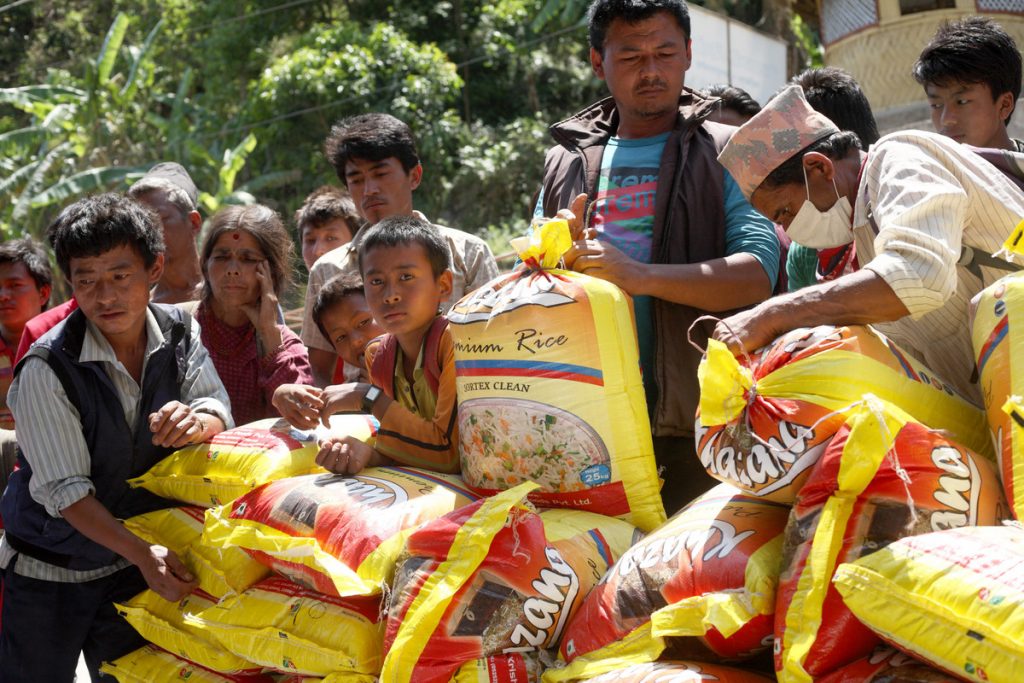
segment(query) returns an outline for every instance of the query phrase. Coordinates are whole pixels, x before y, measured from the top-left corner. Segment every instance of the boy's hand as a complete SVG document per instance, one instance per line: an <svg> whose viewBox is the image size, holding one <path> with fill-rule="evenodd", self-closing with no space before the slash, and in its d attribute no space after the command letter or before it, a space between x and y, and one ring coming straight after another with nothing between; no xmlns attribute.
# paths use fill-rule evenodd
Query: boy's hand
<svg viewBox="0 0 1024 683"><path fill-rule="evenodd" d="M194 576L180 560L174 552L161 545L150 545L148 553L136 563L148 585L152 590L168 601L177 602L193 591L199 583Z"/></svg>
<svg viewBox="0 0 1024 683"><path fill-rule="evenodd" d="M194 412L191 407L178 401L171 401L149 416L149 428L153 434L152 443L159 446L173 448L178 448L203 441L209 426L205 421L203 414Z"/></svg>
<svg viewBox="0 0 1024 683"><path fill-rule="evenodd" d="M301 429L312 429L316 426L324 404L322 397L324 391L318 387L296 384L283 384L276 389L272 399L273 406L277 409L281 416L294 426Z"/></svg>
<svg viewBox="0 0 1024 683"><path fill-rule="evenodd" d="M377 464L379 457L375 450L370 446L350 436L346 436L339 439L329 439L321 442L319 451L316 457L317 464L332 472L339 474L355 474L362 470L369 465Z"/></svg>
<svg viewBox="0 0 1024 683"><path fill-rule="evenodd" d="M371 385L363 383L347 383L338 385L332 385L325 388L322 395L323 405L320 411L320 417L323 424L329 427L328 416L338 413L357 413L362 411L362 400Z"/></svg>

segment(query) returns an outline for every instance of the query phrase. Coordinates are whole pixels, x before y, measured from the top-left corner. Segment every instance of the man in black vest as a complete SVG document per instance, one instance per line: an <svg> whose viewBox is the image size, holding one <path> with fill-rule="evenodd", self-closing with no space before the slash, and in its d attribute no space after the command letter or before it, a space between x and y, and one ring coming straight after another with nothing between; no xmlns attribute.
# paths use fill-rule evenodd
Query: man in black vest
<svg viewBox="0 0 1024 683"><path fill-rule="evenodd" d="M684 0L595 0L588 12L592 70L606 83L611 96L550 127L557 145L548 151L538 212L549 217L573 205L573 224L579 228L585 201L592 215L591 230L576 233L579 238L565 258L575 270L610 281L634 297L640 353L658 463L665 479L662 496L669 514L714 484L698 462L693 439L698 390L696 370L701 354L686 343L688 328L700 315L745 307L768 298L773 290L779 267L779 244L772 224L755 211L715 158L734 128L706 121L719 103L684 87L684 76L691 63L690 18Z"/></svg>
<svg viewBox="0 0 1024 683"><path fill-rule="evenodd" d="M119 520L174 504L140 489L130 489L125 480L140 475L176 448L202 441L230 426L229 402L193 320L176 307L149 303L149 290L162 274L164 244L156 220L135 201L109 193L81 200L61 212L51 229L58 263L69 280L80 308L42 337L20 362L8 397L18 425L19 465L0 503L7 533L0 543L0 564L4 578L0 638L0 682L72 681L80 652L84 655L93 680L100 680L99 665L139 647L143 641L116 612L112 602L126 600L148 586L167 600L179 600L195 587L195 580L172 551L134 536Z"/></svg>

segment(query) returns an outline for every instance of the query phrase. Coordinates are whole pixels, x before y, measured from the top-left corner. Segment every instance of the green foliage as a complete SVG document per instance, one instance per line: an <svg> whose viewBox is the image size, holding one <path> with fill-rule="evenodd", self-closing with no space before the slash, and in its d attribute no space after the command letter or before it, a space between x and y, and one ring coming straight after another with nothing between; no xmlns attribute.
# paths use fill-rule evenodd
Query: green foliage
<svg viewBox="0 0 1024 683"><path fill-rule="evenodd" d="M792 33L796 37L798 45L802 52L807 55L808 62L805 68L819 68L824 66L824 59L823 48L817 31L806 22L800 15L793 13L790 22Z"/></svg>

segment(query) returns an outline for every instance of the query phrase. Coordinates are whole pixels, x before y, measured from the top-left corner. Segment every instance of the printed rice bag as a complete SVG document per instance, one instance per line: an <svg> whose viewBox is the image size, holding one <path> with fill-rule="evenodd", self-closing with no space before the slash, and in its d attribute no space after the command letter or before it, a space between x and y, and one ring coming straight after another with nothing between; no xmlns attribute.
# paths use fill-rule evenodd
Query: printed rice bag
<svg viewBox="0 0 1024 683"><path fill-rule="evenodd" d="M525 266L490 282L459 301L447 315L455 347L461 468L466 484L485 496L531 480L541 487L530 499L540 506L574 508L622 518L647 531L665 521L643 386L630 296L608 281L555 267L571 244L566 221L552 221L536 228L527 246L519 250Z"/></svg>
<svg viewBox="0 0 1024 683"><path fill-rule="evenodd" d="M465 488L458 477L398 466L368 468L355 475L321 474L284 479L266 484L207 516L202 542L217 548L238 546L275 571L323 593L337 595L370 595L380 593L383 585L390 582L405 536L419 525L476 500L477 495Z"/></svg>
<svg viewBox="0 0 1024 683"><path fill-rule="evenodd" d="M521 504L535 484L524 484L458 510L425 525L410 535L396 574L385 639L386 657L381 679L391 682L446 683L464 663L500 653L528 652L554 648L574 610L611 564L630 546L638 530L624 521L580 511L552 510L539 514Z"/></svg>
<svg viewBox="0 0 1024 683"><path fill-rule="evenodd" d="M202 544L200 538L204 527L205 509L197 507L182 507L163 509L130 518L124 521L125 527L144 540L167 547L175 553L198 579L200 589L219 599L230 593L241 592L269 574L270 570L237 547L218 548Z"/></svg>
<svg viewBox="0 0 1024 683"><path fill-rule="evenodd" d="M722 665L690 661L665 661L652 663L635 664L607 672L585 680L594 683L708 683L712 682L725 683L765 683L773 679L758 673Z"/></svg>
<svg viewBox="0 0 1024 683"><path fill-rule="evenodd" d="M879 645L872 653L825 676L815 679L815 683L958 683L960 679L928 666L914 657L884 645Z"/></svg>
<svg viewBox="0 0 1024 683"><path fill-rule="evenodd" d="M187 621L187 615L198 613L216 604L216 598L197 589L178 602L170 602L151 590L145 590L123 604L114 603L117 610L145 639L171 653L196 663L208 669L225 674L249 674L261 672L261 667L224 649L206 633Z"/></svg>
<svg viewBox="0 0 1024 683"><path fill-rule="evenodd" d="M334 673L372 676L380 671L382 651L381 601L379 597L357 597L341 598L318 593L280 577L273 577L260 582L243 593L229 598L187 618L189 624L216 640L227 650L246 660L277 671L317 676Z"/></svg>
<svg viewBox="0 0 1024 683"><path fill-rule="evenodd" d="M449 683L541 683L542 668L536 653L526 652L494 655L467 663L461 666Z"/></svg>
<svg viewBox="0 0 1024 683"><path fill-rule="evenodd" d="M372 415L334 415L329 418L330 428L319 425L314 430L298 430L282 419L271 418L257 421L219 433L206 442L179 449L156 464L142 476L129 480L131 486L144 488L159 496L193 505L212 507L226 503L270 481L282 478L326 471L315 463L319 440L331 437L350 436L370 444L380 425Z"/></svg>
<svg viewBox="0 0 1024 683"><path fill-rule="evenodd" d="M783 680L809 682L871 652L878 643L877 637L851 614L829 582L837 565L875 551L902 537L938 530L997 523L1007 510L994 465L939 432L925 428L899 409L872 398L853 412L824 453L800 491L787 528L785 553L775 617L776 669Z"/></svg>
<svg viewBox="0 0 1024 683"><path fill-rule="evenodd" d="M972 338L980 387L984 400L988 424L997 453L1000 471L1008 502L1016 518L1024 518L1024 398L1024 369L1020 364L1024 358L1024 273L1015 273L1002 278L979 293L972 302Z"/></svg>
<svg viewBox="0 0 1024 683"><path fill-rule="evenodd" d="M668 649L675 658L695 658L707 661L739 660L769 649L771 641L777 577L781 567L783 533L789 513L788 506L746 496L729 484L720 484L701 496L626 551L589 594L568 625L560 647L560 658L571 665L547 674L549 683L586 680L597 671L608 670L604 660L619 660L628 655L637 663L657 661Z"/></svg>
<svg viewBox="0 0 1024 683"><path fill-rule="evenodd" d="M190 683L276 683L272 677L263 673L243 674L224 674L208 669L186 659L181 658L153 645L147 645L142 648L101 666L100 671L113 677L121 683L179 683L184 680Z"/></svg>
<svg viewBox="0 0 1024 683"><path fill-rule="evenodd" d="M845 604L857 617L889 643L967 681L1020 682L1024 649L1024 530L1017 526L956 528L901 539L876 552L838 567L833 581Z"/></svg>
<svg viewBox="0 0 1024 683"><path fill-rule="evenodd" d="M994 457L983 411L886 338L868 327L820 327L795 329L750 356L736 359L721 342L712 340L699 369L701 397L696 429L697 447L701 462L710 475L761 498L791 503L810 470L845 419L846 413L868 393L901 407L917 421L949 432L957 441L986 457Z"/></svg>

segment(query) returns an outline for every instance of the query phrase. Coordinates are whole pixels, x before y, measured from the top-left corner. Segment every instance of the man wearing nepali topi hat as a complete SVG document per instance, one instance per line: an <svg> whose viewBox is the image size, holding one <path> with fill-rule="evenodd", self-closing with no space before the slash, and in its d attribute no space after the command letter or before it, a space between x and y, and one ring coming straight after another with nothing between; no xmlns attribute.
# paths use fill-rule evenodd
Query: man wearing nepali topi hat
<svg viewBox="0 0 1024 683"><path fill-rule="evenodd" d="M779 297L721 321L714 335L735 350L755 350L792 328L829 324L871 324L917 354L929 367L980 403L980 391L970 380L973 366L969 319L969 300L986 286L1005 275L1005 271L961 261L962 246L984 254L996 253L1024 215L1024 193L1001 172L971 149L937 134L920 131L902 131L883 137L865 153L855 135L842 131L808 105L800 86L788 86L736 132L719 157L756 209L785 227L792 240L813 248L829 248L854 241L862 270Z"/></svg>

